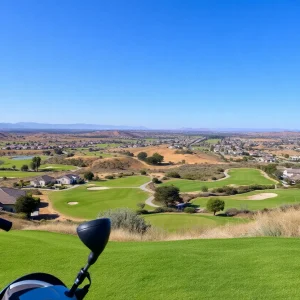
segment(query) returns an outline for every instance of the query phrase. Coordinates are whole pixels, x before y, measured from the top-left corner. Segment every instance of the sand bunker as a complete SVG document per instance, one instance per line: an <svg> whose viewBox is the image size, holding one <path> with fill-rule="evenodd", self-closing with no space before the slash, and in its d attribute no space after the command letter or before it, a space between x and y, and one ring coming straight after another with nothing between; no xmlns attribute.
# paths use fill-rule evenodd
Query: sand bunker
<svg viewBox="0 0 300 300"><path fill-rule="evenodd" d="M91 187L87 188L87 190L106 190L110 188L108 187Z"/></svg>
<svg viewBox="0 0 300 300"><path fill-rule="evenodd" d="M258 194L250 196L247 197L247 200L263 200L271 198L277 197L278 195L274 193L260 193L262 194Z"/></svg>
<svg viewBox="0 0 300 300"><path fill-rule="evenodd" d="M69 205L77 205L79 203L77 202L68 202Z"/></svg>
<svg viewBox="0 0 300 300"><path fill-rule="evenodd" d="M96 184L89 184L87 185L91 187L92 186L96 186Z"/></svg>

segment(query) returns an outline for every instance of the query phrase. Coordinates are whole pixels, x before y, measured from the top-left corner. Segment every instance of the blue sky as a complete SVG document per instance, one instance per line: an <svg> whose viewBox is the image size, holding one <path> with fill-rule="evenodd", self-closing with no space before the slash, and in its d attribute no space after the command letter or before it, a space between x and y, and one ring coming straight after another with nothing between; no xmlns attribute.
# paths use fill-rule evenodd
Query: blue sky
<svg viewBox="0 0 300 300"><path fill-rule="evenodd" d="M300 2L295 0L226 0L179 0L108 1L46 0L1 0L0 7L0 122L30 121L48 123L86 123L120 125L142 125L151 128L179 128L183 127L206 128L300 128L299 112L300 104Z"/></svg>

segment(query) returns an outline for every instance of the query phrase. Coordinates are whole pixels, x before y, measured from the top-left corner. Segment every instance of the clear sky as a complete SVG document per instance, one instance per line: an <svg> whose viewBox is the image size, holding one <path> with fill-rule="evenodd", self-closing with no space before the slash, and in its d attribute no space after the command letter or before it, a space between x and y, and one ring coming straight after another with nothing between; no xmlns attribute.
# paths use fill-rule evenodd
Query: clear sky
<svg viewBox="0 0 300 300"><path fill-rule="evenodd" d="M179 128L183 127L206 128L300 128L300 1L293 0L134 0L98 0L0 0L0 122L12 122L27 121L49 123L86 123L120 125L142 125L151 128Z"/></svg>

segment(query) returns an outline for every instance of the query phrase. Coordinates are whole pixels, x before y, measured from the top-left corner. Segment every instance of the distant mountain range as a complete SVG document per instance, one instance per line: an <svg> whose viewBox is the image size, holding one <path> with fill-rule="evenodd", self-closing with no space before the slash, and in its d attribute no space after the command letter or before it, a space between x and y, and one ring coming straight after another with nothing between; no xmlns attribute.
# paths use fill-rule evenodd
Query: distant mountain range
<svg viewBox="0 0 300 300"><path fill-rule="evenodd" d="M48 124L44 123L24 122L21 122L17 123L0 123L0 130L147 130L147 128L142 126L125 126L107 125L85 124Z"/></svg>
<svg viewBox="0 0 300 300"><path fill-rule="evenodd" d="M251 132L282 132L287 131L298 132L298 129L269 128L188 128L184 127L171 130L172 129L159 129L155 130L142 126L105 125L93 124L85 124L81 123L73 124L49 124L45 123L25 122L20 122L16 123L0 123L0 131L17 130L55 130L80 130L84 131L95 130L138 130L161 131L184 132L224 132L222 133L229 132L233 133L244 132L244 133Z"/></svg>

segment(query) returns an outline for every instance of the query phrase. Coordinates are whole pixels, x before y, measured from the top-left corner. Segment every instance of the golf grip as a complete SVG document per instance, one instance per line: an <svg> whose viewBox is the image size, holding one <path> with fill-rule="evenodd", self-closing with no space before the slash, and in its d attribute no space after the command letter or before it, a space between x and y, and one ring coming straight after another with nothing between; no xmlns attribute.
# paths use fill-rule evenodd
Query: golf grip
<svg viewBox="0 0 300 300"><path fill-rule="evenodd" d="M0 218L0 229L5 230L3 231L8 231L10 230L12 226L12 222L8 221L4 219Z"/></svg>

